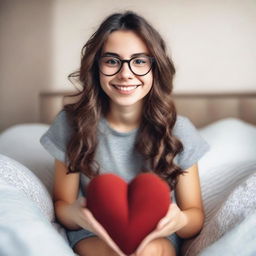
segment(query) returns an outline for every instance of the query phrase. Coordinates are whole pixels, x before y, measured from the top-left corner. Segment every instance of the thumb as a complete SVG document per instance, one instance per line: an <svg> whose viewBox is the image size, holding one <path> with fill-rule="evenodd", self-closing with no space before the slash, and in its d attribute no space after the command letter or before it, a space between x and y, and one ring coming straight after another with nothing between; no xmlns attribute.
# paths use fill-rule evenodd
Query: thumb
<svg viewBox="0 0 256 256"><path fill-rule="evenodd" d="M160 221L157 226L157 228L158 230L164 227L169 221L169 219L165 218L164 218L161 220Z"/></svg>

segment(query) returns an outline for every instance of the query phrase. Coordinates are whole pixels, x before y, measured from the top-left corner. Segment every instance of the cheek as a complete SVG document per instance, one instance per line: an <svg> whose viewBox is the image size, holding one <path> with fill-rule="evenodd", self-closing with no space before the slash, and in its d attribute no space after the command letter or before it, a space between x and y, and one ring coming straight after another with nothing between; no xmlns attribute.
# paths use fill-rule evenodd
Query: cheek
<svg viewBox="0 0 256 256"><path fill-rule="evenodd" d="M153 76L151 72L150 75L146 78L144 82L147 86L149 90L152 88L153 84Z"/></svg>
<svg viewBox="0 0 256 256"><path fill-rule="evenodd" d="M100 79L100 82L101 88L104 83L104 78L100 73L99 79L100 77L99 81Z"/></svg>
<svg viewBox="0 0 256 256"><path fill-rule="evenodd" d="M100 75L100 85L102 88L102 89L106 88L107 85L109 80L107 76Z"/></svg>

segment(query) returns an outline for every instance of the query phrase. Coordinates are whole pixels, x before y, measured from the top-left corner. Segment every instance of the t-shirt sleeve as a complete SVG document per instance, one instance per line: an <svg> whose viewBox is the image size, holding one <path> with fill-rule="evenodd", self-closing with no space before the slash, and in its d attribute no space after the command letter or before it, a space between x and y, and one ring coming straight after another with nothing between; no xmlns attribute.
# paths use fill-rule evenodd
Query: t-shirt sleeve
<svg viewBox="0 0 256 256"><path fill-rule="evenodd" d="M190 167L194 164L198 162L198 161L206 152L210 150L210 146L209 145L206 141L200 134L199 132L190 120L186 117L182 116L178 116L177 119L176 123L174 127L173 134L175 136L182 142L183 146L183 151L176 156L174 160L174 162L184 170L188 169Z"/></svg>
<svg viewBox="0 0 256 256"><path fill-rule="evenodd" d="M55 158L62 162L66 163L66 151L69 140L71 136L72 130L68 122L66 112L62 110L58 114L55 118L53 122L47 131L41 136L40 141L41 144L46 150L50 154Z"/></svg>

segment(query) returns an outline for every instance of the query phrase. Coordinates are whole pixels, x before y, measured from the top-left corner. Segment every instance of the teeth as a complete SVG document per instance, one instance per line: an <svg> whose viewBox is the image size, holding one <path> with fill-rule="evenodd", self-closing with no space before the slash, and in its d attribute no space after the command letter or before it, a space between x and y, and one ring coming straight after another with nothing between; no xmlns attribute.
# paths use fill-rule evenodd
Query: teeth
<svg viewBox="0 0 256 256"><path fill-rule="evenodd" d="M137 86L128 87L114 86L118 89L124 91L129 91L133 90L137 88Z"/></svg>

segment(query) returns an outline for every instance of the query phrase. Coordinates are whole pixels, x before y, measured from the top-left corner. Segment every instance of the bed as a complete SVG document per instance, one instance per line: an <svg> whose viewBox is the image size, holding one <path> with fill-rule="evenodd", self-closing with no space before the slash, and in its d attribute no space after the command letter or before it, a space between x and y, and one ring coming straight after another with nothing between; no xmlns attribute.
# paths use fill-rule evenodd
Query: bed
<svg viewBox="0 0 256 256"><path fill-rule="evenodd" d="M234 255L245 256L256 255L256 201L255 197L256 191L256 93L237 93L235 94L174 94L174 100L179 114L186 116L195 124L201 134L211 146L211 150L199 161L199 166L203 200L206 216L204 227L199 235L189 240L183 241L182 256ZM18 124L7 129L0 134L0 255L67 255L75 255L68 246L64 230L55 220L52 201L53 169L54 159L40 146L39 137L46 131L54 117L64 104L72 99L62 98L69 92L45 93L40 94L40 123Z"/></svg>

